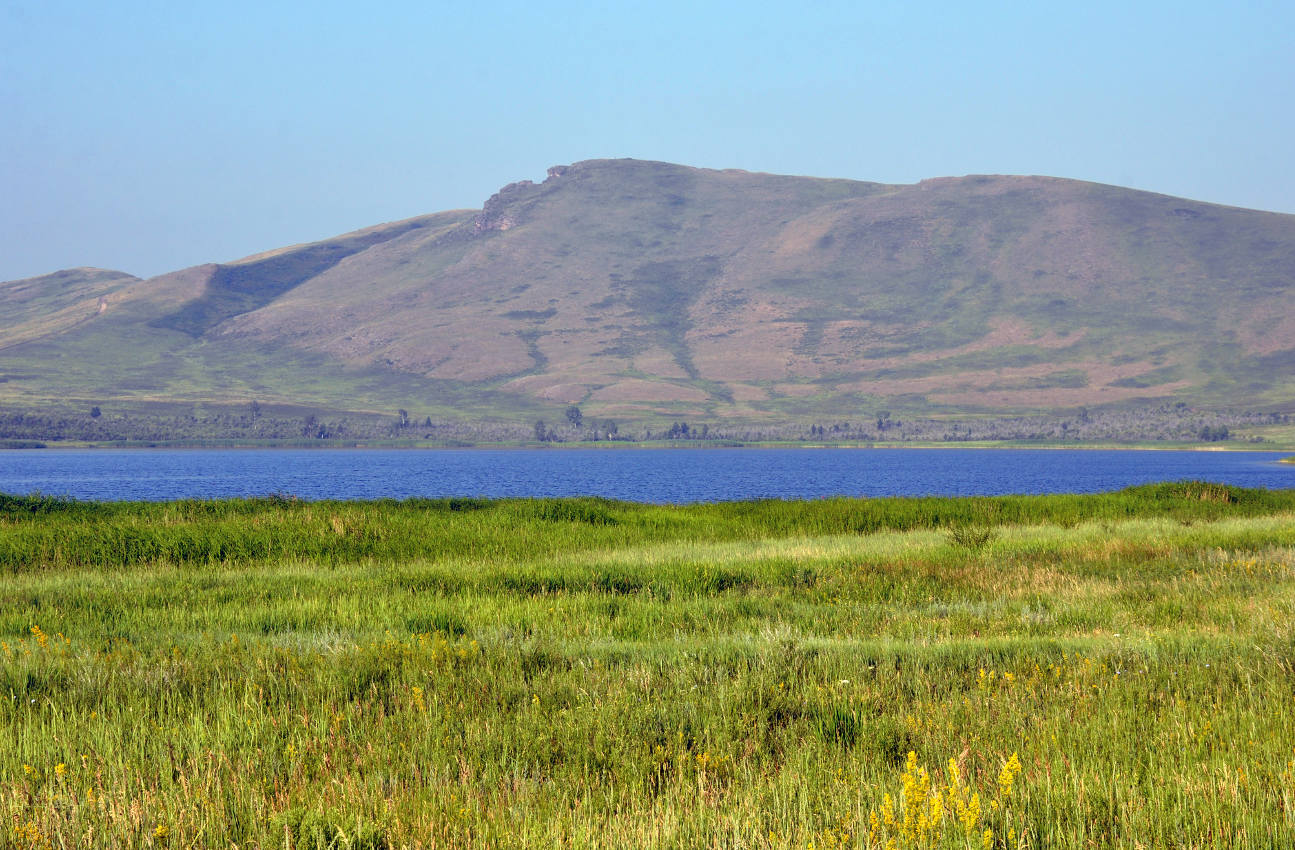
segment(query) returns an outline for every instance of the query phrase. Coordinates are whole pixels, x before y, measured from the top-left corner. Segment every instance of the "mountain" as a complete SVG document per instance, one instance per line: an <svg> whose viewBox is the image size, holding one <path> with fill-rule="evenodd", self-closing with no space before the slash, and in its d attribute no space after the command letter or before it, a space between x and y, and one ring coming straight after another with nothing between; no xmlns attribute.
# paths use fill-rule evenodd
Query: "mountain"
<svg viewBox="0 0 1295 850"><path fill-rule="evenodd" d="M0 405L33 408L98 404L169 405L273 403L335 411L394 411L448 418L518 418L576 403L588 414L631 421L683 417L738 421L860 417L880 407L931 414L1013 413L1173 401L1202 406L1289 409L1295 400L1295 216L1226 207L1100 184L1038 176L967 176L900 185L710 170L635 160L595 160L550 169L547 180L506 185L478 210L449 211L144 280L119 272L82 268L0 285Z"/></svg>

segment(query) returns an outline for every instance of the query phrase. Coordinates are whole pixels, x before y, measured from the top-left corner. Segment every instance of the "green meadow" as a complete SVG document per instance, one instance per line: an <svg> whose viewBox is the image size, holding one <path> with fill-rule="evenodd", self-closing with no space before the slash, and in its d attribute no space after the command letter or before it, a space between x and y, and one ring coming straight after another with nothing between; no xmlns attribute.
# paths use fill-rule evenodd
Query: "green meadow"
<svg viewBox="0 0 1295 850"><path fill-rule="evenodd" d="M1295 843L1295 493L1180 482L1088 496L847 500L651 506L592 499L303 502L283 498L159 503L85 503L0 495L0 848L323 848L1279 848Z"/></svg>

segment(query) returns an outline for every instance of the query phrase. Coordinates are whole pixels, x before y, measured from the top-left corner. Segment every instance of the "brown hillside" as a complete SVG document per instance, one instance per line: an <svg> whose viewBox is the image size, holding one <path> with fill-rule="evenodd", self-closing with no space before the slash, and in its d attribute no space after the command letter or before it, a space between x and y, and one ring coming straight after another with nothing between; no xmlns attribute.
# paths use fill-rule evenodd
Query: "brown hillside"
<svg viewBox="0 0 1295 850"><path fill-rule="evenodd" d="M287 399L312 397L355 408L385 405L388 390L448 399L466 416L537 404L583 403L591 412L626 417L667 414L746 418L848 414L878 404L928 410L1028 410L1171 398L1209 405L1280 406L1292 400L1295 353L1295 216L1229 208L1115 187L1047 177L971 176L900 186L698 169L621 159L554 168L544 182L512 184L488 200L481 212L451 212L383 226L328 240L103 290L132 319L98 331L98 345L111 346L115 334L145 334L152 349L191 363L183 377L160 375L152 392L202 393L202 364L225 369L222 398L244 392ZM0 328L28 348L93 347L85 326L52 319L57 310ZM248 350L293 360L257 391L229 363ZM361 381L292 375L302 362Z"/></svg>

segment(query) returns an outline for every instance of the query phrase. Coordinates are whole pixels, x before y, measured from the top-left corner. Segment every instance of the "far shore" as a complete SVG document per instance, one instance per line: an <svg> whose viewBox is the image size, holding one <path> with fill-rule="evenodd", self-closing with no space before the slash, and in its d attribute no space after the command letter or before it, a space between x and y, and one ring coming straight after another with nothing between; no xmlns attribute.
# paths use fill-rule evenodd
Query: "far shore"
<svg viewBox="0 0 1295 850"><path fill-rule="evenodd" d="M280 441L208 440L86 442L78 441L0 440L0 451L51 451L126 449L135 450L183 449L190 450L427 450L561 450L584 449L624 450L661 449L925 449L934 450L975 449L1174 451L1227 452L1295 452L1295 446L1284 444L1239 442L1232 444L1185 442L1075 442L1071 443L1014 441L914 442L817 442L700 440L601 441L540 442L536 441L488 442L402 441ZM1280 459L1285 463L1295 463L1295 456Z"/></svg>

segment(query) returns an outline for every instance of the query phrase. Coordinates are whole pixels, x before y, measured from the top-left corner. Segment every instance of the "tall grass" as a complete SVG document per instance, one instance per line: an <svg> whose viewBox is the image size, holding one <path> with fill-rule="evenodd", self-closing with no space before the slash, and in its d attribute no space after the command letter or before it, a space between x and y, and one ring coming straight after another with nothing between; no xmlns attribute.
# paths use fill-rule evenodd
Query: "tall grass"
<svg viewBox="0 0 1295 850"><path fill-rule="evenodd" d="M660 507L587 500L307 503L282 500L105 505L10 497L0 504L0 755L0 845L23 847L886 847L1280 847L1295 841L1295 620L1295 492L1249 491L1183 483L1091 496L781 502Z"/></svg>
<svg viewBox="0 0 1295 850"><path fill-rule="evenodd" d="M597 498L517 500L452 499L356 502L307 502L281 496L239 500L156 503L105 503L0 495L0 569L12 572L67 566L113 567L156 562L178 564L254 563L292 557L336 564L365 559L437 559L472 554L519 559L592 546L618 546L650 540L732 540L794 535L865 534L881 531L1051 523L1066 526L1085 521L1162 516L1188 521L1289 510L1295 507L1295 491L1249 490L1196 482L1142 486L1111 494L986 497L965 498L828 499L810 502L756 501L670 507L648 506Z"/></svg>

